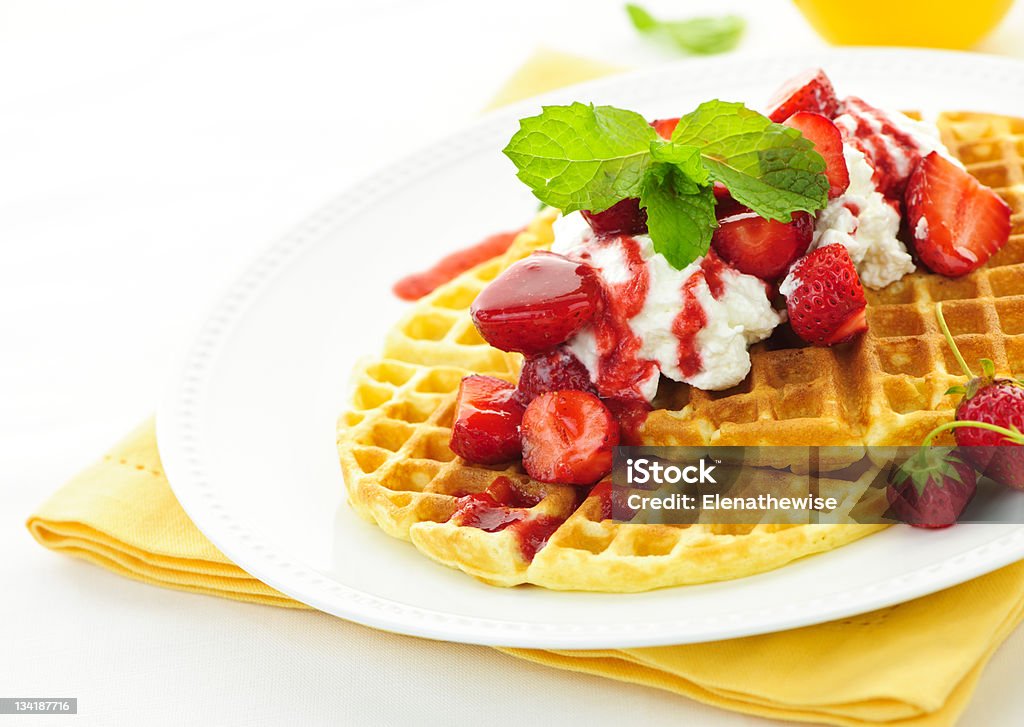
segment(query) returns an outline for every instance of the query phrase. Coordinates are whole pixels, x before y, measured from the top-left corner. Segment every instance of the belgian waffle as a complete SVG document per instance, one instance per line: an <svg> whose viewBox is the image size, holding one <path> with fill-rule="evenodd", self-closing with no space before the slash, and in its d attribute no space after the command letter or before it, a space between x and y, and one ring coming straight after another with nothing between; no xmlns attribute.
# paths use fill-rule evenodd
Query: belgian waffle
<svg viewBox="0 0 1024 727"><path fill-rule="evenodd" d="M533 482L518 464L501 467L474 466L456 457L448 448L455 393L464 374L481 373L515 380L521 358L492 349L478 336L467 309L481 288L514 261L551 243L553 212L545 211L518 237L508 252L466 273L420 301L388 336L382 356L362 365L355 371L353 405L339 420L338 447L351 502L358 512L393 536L408 539L429 557L499 586L531 583L555 589L629 591L733 578L772 569L810 554L831 549L879 530L877 525L723 525L719 524L665 525L612 522L599 488L578 503L578 488ZM944 392L963 378L935 323L934 304L943 300L946 320L967 361L990 357L1000 373L1024 376L1024 120L983 114L945 113L937 121L945 143L976 177L1002 195L1013 208L1011 240L983 268L957 280L919 271L880 291L867 291L869 331L850 345L833 348L806 347L784 330L751 349L752 371L743 384L723 392L706 392L665 381L639 434L645 445L840 445L852 447L917 444L930 429L951 417L955 399ZM525 521L563 521L531 561L520 545L512 528L492 532L451 522L459 496L481 491L502 474L528 496L515 513Z"/></svg>

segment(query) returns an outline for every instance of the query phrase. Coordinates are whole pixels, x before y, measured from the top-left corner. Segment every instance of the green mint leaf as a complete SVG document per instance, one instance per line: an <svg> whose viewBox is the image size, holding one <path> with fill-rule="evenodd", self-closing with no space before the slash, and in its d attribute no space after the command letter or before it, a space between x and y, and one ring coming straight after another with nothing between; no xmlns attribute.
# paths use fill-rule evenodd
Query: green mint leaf
<svg viewBox="0 0 1024 727"><path fill-rule="evenodd" d="M709 183L708 171L704 166L699 147L675 144L661 140L651 143L651 157L656 162L663 162L675 165L691 180L699 185L705 185Z"/></svg>
<svg viewBox="0 0 1024 727"><path fill-rule="evenodd" d="M742 36L746 22L740 17L733 15L714 17L700 17L676 21L660 21L639 5L626 4L626 10L633 25L641 33L673 43L679 49L687 53L700 54L714 54L726 52L735 48Z"/></svg>
<svg viewBox="0 0 1024 727"><path fill-rule="evenodd" d="M578 210L602 211L625 198L639 196L642 182L651 163L650 144L659 137L641 114L607 106L594 106L576 102L569 106L545 106L540 115L520 120L520 128L503 151L518 168L518 178L527 184L541 201L568 213Z"/></svg>
<svg viewBox="0 0 1024 727"><path fill-rule="evenodd" d="M713 231L717 225L715 214L715 200L711 187L698 185L677 166L667 162L656 162L651 167L644 182L640 197L640 205L647 210L648 227L655 250L665 256L671 265L677 269L682 269L708 252Z"/></svg>
<svg viewBox="0 0 1024 727"><path fill-rule="evenodd" d="M783 222L790 222L792 211L803 210L812 213L826 206L829 183L824 175L825 163L812 144L795 129L771 122L768 118L738 103L715 101L703 103L694 111L682 117L672 136L671 142L676 145L700 147L703 162L711 179L723 183L735 199L763 217Z"/></svg>

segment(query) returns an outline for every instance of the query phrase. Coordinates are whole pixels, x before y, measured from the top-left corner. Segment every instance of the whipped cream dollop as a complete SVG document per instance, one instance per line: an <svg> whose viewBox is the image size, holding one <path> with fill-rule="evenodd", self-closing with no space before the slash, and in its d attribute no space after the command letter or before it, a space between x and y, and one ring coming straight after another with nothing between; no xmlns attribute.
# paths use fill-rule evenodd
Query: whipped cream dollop
<svg viewBox="0 0 1024 727"><path fill-rule="evenodd" d="M708 268L703 257L680 270L673 267L664 256L656 252L649 235L634 235L626 238L634 241L645 268L647 277L646 294L639 312L628 320L629 327L640 343L636 356L653 363L645 377L636 383L637 391L650 402L657 391L659 374L707 390L719 390L738 385L751 370L748 346L769 336L786 315L773 309L762 281L717 261L713 272L715 293L705 274ZM583 260L592 265L610 288L626 284L635 273L629 266L622 239L606 239L597 245L593 231L579 212L561 216L554 223L555 238L550 250L570 258ZM566 343L567 347L587 368L594 382L600 384L600 354L594 326L588 325ZM700 328L688 343L677 332L677 322L685 307L695 301L699 308L694 316ZM685 372L681 364L681 344L692 347L699 361L698 370Z"/></svg>
<svg viewBox="0 0 1024 727"><path fill-rule="evenodd" d="M900 227L900 214L876 188L873 179L874 171L863 152L851 144L844 143L844 154L850 178L849 188L842 195L832 200L817 216L810 250L834 243L842 244L849 252L863 284L872 288L882 288L898 280L916 268L904 244L897 237Z"/></svg>
<svg viewBox="0 0 1024 727"><path fill-rule="evenodd" d="M913 119L899 112L877 109L855 98L847 99L849 110L833 120L845 138L843 151L851 181L845 193L832 201L817 215L811 250L834 243L842 244L848 250L863 285L876 289L885 287L915 270L915 265L904 243L898 239L900 216L897 205L883 195L876 185L875 170L864 149L883 157L892 168L890 172L904 177L909 175L916 160L934 151L962 167L942 142L937 127L931 123ZM917 239L925 239L927 230L914 230Z"/></svg>

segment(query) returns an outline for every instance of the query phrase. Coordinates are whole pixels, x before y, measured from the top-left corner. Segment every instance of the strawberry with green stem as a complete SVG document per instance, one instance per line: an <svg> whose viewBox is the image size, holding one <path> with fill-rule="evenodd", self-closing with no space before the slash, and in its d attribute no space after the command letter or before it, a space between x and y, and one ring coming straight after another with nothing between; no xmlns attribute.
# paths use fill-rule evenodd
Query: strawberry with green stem
<svg viewBox="0 0 1024 727"><path fill-rule="evenodd" d="M942 432L953 430L957 445L961 447L963 456L981 473L1002 484L1017 489L1024 489L1024 436L1024 384L1013 379L996 377L993 361L981 358L982 376L975 377L959 350L944 319L941 302L936 305L936 314L939 326L959 365L969 380L966 386L952 387L946 394L960 393L964 396L956 409L955 420L936 427L925 439L923 445L927 446Z"/></svg>
<svg viewBox="0 0 1024 727"><path fill-rule="evenodd" d="M948 447L922 446L918 451L898 467L890 472L886 494L892 512L902 521L916 527L934 529L948 527L954 524L972 499L976 491L976 476L973 467L964 461L956 451Z"/></svg>

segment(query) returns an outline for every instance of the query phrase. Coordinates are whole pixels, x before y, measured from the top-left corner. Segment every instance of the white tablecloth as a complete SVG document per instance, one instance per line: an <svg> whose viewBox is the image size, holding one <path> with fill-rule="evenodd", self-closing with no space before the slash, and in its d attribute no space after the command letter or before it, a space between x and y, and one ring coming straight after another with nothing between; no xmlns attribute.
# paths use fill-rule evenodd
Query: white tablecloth
<svg viewBox="0 0 1024 727"><path fill-rule="evenodd" d="M234 603L144 586L39 548L21 525L38 502L153 410L169 347L179 345L211 299L258 248L367 171L469 120L538 44L627 65L646 65L672 56L635 38L618 2L486 2L191 0L173 2L6 0L0 11L0 563L0 697L78 697L80 716L30 719L33 724L327 724L546 723L557 714L565 723L618 724L624 719L651 724L754 725L766 722L714 710L664 693L522 663L488 649L444 644L380 633L322 615ZM1024 632L1003 646L986 672L964 725L1024 723ZM720 9L733 6L750 19L745 49L820 47L821 43L785 1L702 3ZM1024 45L1024 8L1019 7L984 48L1007 53ZM701 11L701 2L649 4L666 15Z"/></svg>

